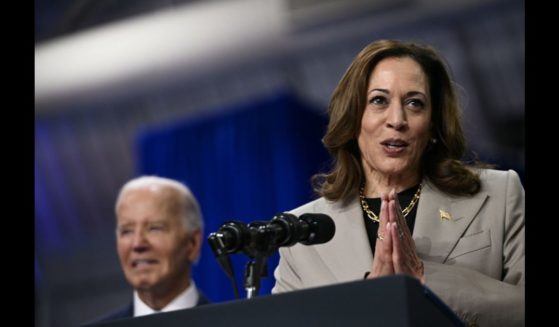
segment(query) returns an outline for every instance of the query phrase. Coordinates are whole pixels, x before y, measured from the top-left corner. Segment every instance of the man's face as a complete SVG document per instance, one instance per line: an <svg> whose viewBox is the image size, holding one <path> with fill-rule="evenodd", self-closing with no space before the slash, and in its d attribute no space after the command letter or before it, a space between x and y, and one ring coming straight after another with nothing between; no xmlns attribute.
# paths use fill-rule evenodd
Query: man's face
<svg viewBox="0 0 559 327"><path fill-rule="evenodd" d="M144 188L128 190L122 197L117 209L117 249L120 262L126 278L136 290L164 293L178 287L190 279L191 263L197 258L199 251L199 242L194 240L200 237L192 237L188 232L183 222L179 216L180 212L176 193L168 189L164 189L159 186L149 186Z"/></svg>

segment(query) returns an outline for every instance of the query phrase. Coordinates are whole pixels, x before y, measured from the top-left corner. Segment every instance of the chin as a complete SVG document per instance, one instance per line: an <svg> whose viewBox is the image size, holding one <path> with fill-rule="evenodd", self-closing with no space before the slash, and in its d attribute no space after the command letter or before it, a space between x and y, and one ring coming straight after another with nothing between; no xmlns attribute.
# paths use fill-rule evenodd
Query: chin
<svg viewBox="0 0 559 327"><path fill-rule="evenodd" d="M412 166L410 165L408 160L396 159L397 160L392 160L384 164L384 168L383 171L388 174L400 174L411 171L412 170Z"/></svg>
<svg viewBox="0 0 559 327"><path fill-rule="evenodd" d="M140 282L135 283L133 287L137 290L142 291L148 291L154 288L155 284L157 284L153 282L144 281Z"/></svg>
<svg viewBox="0 0 559 327"><path fill-rule="evenodd" d="M131 278L130 283L135 289L144 290L151 289L157 282L153 277L141 276L142 277Z"/></svg>
<svg viewBox="0 0 559 327"><path fill-rule="evenodd" d="M387 175L397 175L402 174L408 170L407 167L405 167L398 165L391 165L382 170L382 172Z"/></svg>

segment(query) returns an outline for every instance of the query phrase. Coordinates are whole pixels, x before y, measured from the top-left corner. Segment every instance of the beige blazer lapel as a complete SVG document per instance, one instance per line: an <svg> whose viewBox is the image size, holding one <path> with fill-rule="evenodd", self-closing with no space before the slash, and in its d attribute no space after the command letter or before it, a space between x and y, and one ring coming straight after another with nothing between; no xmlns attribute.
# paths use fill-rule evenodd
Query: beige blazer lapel
<svg viewBox="0 0 559 327"><path fill-rule="evenodd" d="M361 208L357 199L345 206L333 205L327 207L323 212L335 218L336 231L332 240L322 245L315 247L322 260L331 271L338 281L347 281L362 277L365 272L369 270L372 264L372 255L363 219Z"/></svg>
<svg viewBox="0 0 559 327"><path fill-rule="evenodd" d="M458 197L452 197L441 192L428 182L426 182L420 197L415 225L413 235L417 250L420 256L425 260L444 263L469 225L481 208L488 196L486 192L480 192L470 198ZM441 218L441 210L451 215L449 220Z"/></svg>
<svg viewBox="0 0 559 327"><path fill-rule="evenodd" d="M420 197L413 235L418 252L423 259L440 263L444 263L465 231L481 208L488 196L486 192L481 192L470 198L454 198L439 191L426 181ZM370 269L373 259L358 199L355 199L345 206L329 202L322 208L317 208L319 212L335 217L336 231L333 239L325 244L315 246L319 256L338 281L354 280ZM440 219L440 209L451 215L451 219Z"/></svg>

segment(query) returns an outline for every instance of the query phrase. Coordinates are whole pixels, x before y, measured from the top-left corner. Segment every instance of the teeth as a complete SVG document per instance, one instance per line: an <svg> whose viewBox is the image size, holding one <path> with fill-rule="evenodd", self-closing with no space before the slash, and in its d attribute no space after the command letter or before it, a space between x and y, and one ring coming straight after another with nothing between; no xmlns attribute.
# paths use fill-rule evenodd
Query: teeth
<svg viewBox="0 0 559 327"><path fill-rule="evenodd" d="M137 260L133 262L133 266L136 267L140 265L147 265L149 264L149 260L145 260L144 259L140 260Z"/></svg>

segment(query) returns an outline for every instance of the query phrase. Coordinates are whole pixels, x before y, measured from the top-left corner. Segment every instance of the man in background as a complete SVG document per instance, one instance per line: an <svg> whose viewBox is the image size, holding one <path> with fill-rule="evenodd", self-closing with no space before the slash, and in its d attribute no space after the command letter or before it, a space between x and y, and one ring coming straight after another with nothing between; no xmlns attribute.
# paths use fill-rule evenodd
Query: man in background
<svg viewBox="0 0 559 327"><path fill-rule="evenodd" d="M172 179L150 176L142 176L127 182L120 191L115 207L117 222L116 235L119 260L126 279L134 289L132 301L125 307L96 321L98 322L189 308L208 303L208 299L197 289L192 277L192 266L199 258L203 233L203 221L198 203L191 191L183 184Z"/></svg>

